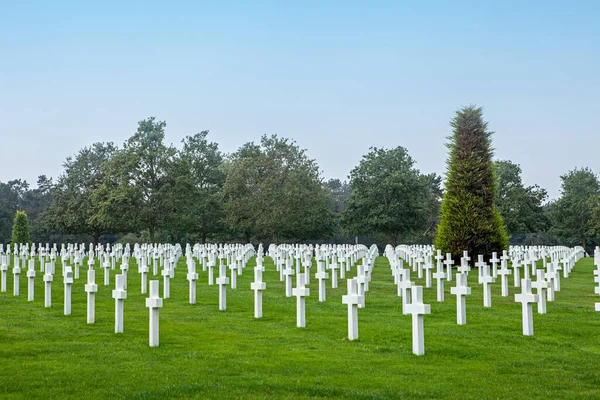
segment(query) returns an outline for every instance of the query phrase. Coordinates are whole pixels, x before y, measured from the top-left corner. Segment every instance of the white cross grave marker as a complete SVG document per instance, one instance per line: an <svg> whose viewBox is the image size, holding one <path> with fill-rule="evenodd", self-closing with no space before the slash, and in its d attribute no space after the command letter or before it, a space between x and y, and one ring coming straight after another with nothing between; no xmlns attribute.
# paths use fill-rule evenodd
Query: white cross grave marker
<svg viewBox="0 0 600 400"><path fill-rule="evenodd" d="M511 275L512 271L509 270L507 266L507 260L502 257L501 263L501 267L498 272L498 273L501 277L501 293L502 297L507 297L508 295L508 275Z"/></svg>
<svg viewBox="0 0 600 400"><path fill-rule="evenodd" d="M150 283L150 297L146 299L146 307L149 308L149 347L157 347L159 344L159 310L163 305L163 300L159 296L159 280L151 280Z"/></svg>
<svg viewBox="0 0 600 400"><path fill-rule="evenodd" d="M310 290L305 287L305 275L300 273L297 277L297 287L293 289L293 294L297 299L297 327L302 328L306 327L305 310L305 297L309 296Z"/></svg>
<svg viewBox="0 0 600 400"><path fill-rule="evenodd" d="M254 318L262 318L262 293L266 288L266 283L262 281L262 273L264 269L261 265L254 268L254 282L251 283L251 288L254 292Z"/></svg>
<svg viewBox="0 0 600 400"><path fill-rule="evenodd" d="M286 297L292 297L293 293L292 288L292 277L294 274L293 263L291 259L287 259L285 268L283 271L285 282L285 287Z"/></svg>
<svg viewBox="0 0 600 400"><path fill-rule="evenodd" d="M486 264L479 268L482 268L481 277L479 283L483 285L483 300L485 308L490 308L492 303L491 300L491 283L495 283L495 279L490 273L490 266Z"/></svg>
<svg viewBox="0 0 600 400"><path fill-rule="evenodd" d="M91 269L88 272L88 282L85 286L85 290L87 293L87 324L95 324L95 294L98 290L98 286L95 282L95 270Z"/></svg>
<svg viewBox="0 0 600 400"><path fill-rule="evenodd" d="M63 278L64 288L64 315L71 315L71 299L73 279L73 272L71 267L67 266L65 270L65 274Z"/></svg>
<svg viewBox="0 0 600 400"><path fill-rule="evenodd" d="M124 282L125 278L122 274L116 276L116 288L112 292L112 296L115 301L115 333L123 333L124 306L124 301L127 297L127 293L125 290Z"/></svg>
<svg viewBox="0 0 600 400"><path fill-rule="evenodd" d="M170 282L171 272L168 266L169 262L165 263L164 267L161 273L163 277L163 298L165 299L169 299L170 297Z"/></svg>
<svg viewBox="0 0 600 400"><path fill-rule="evenodd" d="M452 254L450 253L446 253L446 259L444 262L444 263L446 266L447 273L446 280L450 282L452 281L452 274L453 276L452 270L452 266L454 263L453 259L452 258Z"/></svg>
<svg viewBox="0 0 600 400"><path fill-rule="evenodd" d="M466 324L466 296L471 294L471 288L467 286L467 277L466 273L457 273L456 278L457 279L456 286L451 288L451 294L456 295L457 297L457 324L462 325Z"/></svg>
<svg viewBox="0 0 600 400"><path fill-rule="evenodd" d="M537 280L532 283L532 287L536 289L538 297L538 307L537 309L539 314L546 314L546 292L548 288L548 282L545 280L544 273L541 269L536 271L536 276Z"/></svg>
<svg viewBox="0 0 600 400"><path fill-rule="evenodd" d="M329 274L325 272L323 263L318 263L318 271L315 276L318 281L319 285L318 284L319 290L319 302L323 302L326 301L326 288L325 284L326 284L325 280L329 278Z"/></svg>
<svg viewBox="0 0 600 400"><path fill-rule="evenodd" d="M348 294L342 296L342 303L348 305L348 339L352 341L358 339L358 307L363 301L362 297L358 293L358 285L356 279L348 279L347 282Z"/></svg>
<svg viewBox="0 0 600 400"><path fill-rule="evenodd" d="M226 275L226 266L222 261L219 266L219 270L220 274L216 281L216 282L219 287L219 311L226 311L226 287L229 283L229 279Z"/></svg>
<svg viewBox="0 0 600 400"><path fill-rule="evenodd" d="M53 275L48 271L52 271L52 267L48 264L46 266L46 273L43 278L43 279L45 283L45 307L50 309L51 305L51 287L53 279Z"/></svg>
<svg viewBox="0 0 600 400"><path fill-rule="evenodd" d="M20 261L18 257L16 257L14 266L13 271L13 278L14 276L13 285L13 295L15 296L19 296L20 294L20 276L21 270L19 262Z"/></svg>
<svg viewBox="0 0 600 400"><path fill-rule="evenodd" d="M515 301L522 303L522 315L523 335L528 336L533 336L532 304L539 301L539 296L532 294L531 287L531 280L527 279L523 279L521 283L522 293L518 294L515 294Z"/></svg>
<svg viewBox="0 0 600 400"><path fill-rule="evenodd" d="M106 262L103 264L104 274L104 286L109 286L110 284L110 263Z"/></svg>
<svg viewBox="0 0 600 400"><path fill-rule="evenodd" d="M27 273L28 281L28 301L30 302L34 301L35 280L36 272L34 268L34 264L35 262L32 258L29 262L29 264Z"/></svg>
<svg viewBox="0 0 600 400"><path fill-rule="evenodd" d="M188 271L187 278L189 282L189 303L192 304L196 304L196 282L198 278L198 274L196 272L196 267L195 262L192 261L188 266Z"/></svg>
<svg viewBox="0 0 600 400"><path fill-rule="evenodd" d="M443 269L443 265L441 261L438 260L437 267L437 272L433 274L433 276L436 280L437 284L437 301L440 302L444 302L444 281L446 277L446 275Z"/></svg>
<svg viewBox="0 0 600 400"><path fill-rule="evenodd" d="M4 255L2 258L2 265L0 265L1 278L0 287L0 292L6 292L7 290L7 276L8 266L6 262L6 258Z"/></svg>
<svg viewBox="0 0 600 400"><path fill-rule="evenodd" d="M402 306L403 314L407 314L406 311L406 307L410 300L410 290L414 284L410 280L410 269L402 269L402 273L400 275L398 283L398 293L402 298ZM364 302L364 295L363 300ZM360 296L360 290L359 293Z"/></svg>
<svg viewBox="0 0 600 400"><path fill-rule="evenodd" d="M424 320L423 316L426 314L430 314L430 305L423 304L422 297L422 286L414 286L411 290L411 294L412 302L406 306L406 314L412 315L412 343L413 353L418 356L424 355Z"/></svg>

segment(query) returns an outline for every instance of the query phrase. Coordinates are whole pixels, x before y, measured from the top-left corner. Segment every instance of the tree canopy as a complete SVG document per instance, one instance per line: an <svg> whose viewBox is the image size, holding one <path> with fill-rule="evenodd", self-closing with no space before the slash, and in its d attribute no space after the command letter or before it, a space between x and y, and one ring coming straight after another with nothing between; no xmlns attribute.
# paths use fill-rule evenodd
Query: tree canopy
<svg viewBox="0 0 600 400"><path fill-rule="evenodd" d="M488 124L483 119L482 109L470 106L459 110L451 123L453 133L448 144L449 151L448 168L445 187L446 191L441 206L442 213L435 244L444 253L452 253L456 259L465 251L474 254L488 254L501 251L507 248L508 242L503 221L494 203L498 185L492 164L491 133L488 129Z"/></svg>
<svg viewBox="0 0 600 400"><path fill-rule="evenodd" d="M544 203L547 198L547 191L537 185L525 187L522 181L521 175L522 171L519 165L506 160L503 160L494 162L494 167L498 180L498 188L495 194L494 202L497 209L503 219L506 226L507 234L511 236L517 234L546 231L549 225L549 221L543 208Z"/></svg>
<svg viewBox="0 0 600 400"><path fill-rule="evenodd" d="M573 245L580 245L587 248L589 238L595 234L597 226L597 218L600 212L600 208L598 198L600 194L600 183L596 174L588 168L578 169L577 168L560 177L562 181L561 197L553 204L552 211L553 226L552 231L558 237L566 244Z"/></svg>
<svg viewBox="0 0 600 400"><path fill-rule="evenodd" d="M14 221L12 229L12 244L26 244L30 243L30 236L29 221L26 213L22 211L17 211L15 215Z"/></svg>
<svg viewBox="0 0 600 400"><path fill-rule="evenodd" d="M414 166L414 161L403 146L392 149L373 148L363 157L358 166L351 171L349 184L350 192L345 202L345 209L342 215L342 225L348 234L371 235L381 234L386 235L392 245L396 245L400 240L404 240L417 233L424 233L430 227L428 223L437 213L436 197L439 193L439 180L437 180L438 188L435 187L436 177L422 175Z"/></svg>
<svg viewBox="0 0 600 400"><path fill-rule="evenodd" d="M223 190L226 219L231 229L241 229L246 240L252 237L259 239L268 238L276 243L284 239L298 241L326 237L333 234L334 226L334 218L332 210L333 199L330 191L323 185L316 162L308 157L293 141L273 135L269 136L263 135L259 145L248 143L230 157L227 176Z"/></svg>

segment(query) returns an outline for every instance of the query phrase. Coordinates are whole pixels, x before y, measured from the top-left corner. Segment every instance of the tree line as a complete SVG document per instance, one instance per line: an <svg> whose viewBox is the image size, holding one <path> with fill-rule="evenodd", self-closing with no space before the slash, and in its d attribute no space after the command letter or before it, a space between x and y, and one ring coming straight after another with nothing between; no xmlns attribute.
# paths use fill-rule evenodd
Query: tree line
<svg viewBox="0 0 600 400"><path fill-rule="evenodd" d="M357 236L379 243L433 243L440 220L440 208L443 192L441 175L421 173L405 148L371 148L350 172L348 180L324 179L316 162L292 140L275 136L262 136L260 141L247 143L231 154L221 152L217 143L209 141L209 131L186 136L178 148L165 143L166 122L150 118L139 121L137 131L120 146L110 142L93 144L82 149L63 163L64 170L56 180L41 174L34 190L25 180L17 179L0 184L0 243L10 242L12 222L17 211L25 211L30 221L32 242L94 241L165 242L183 242L232 241L290 243L313 241L350 242ZM494 203L512 243L582 245L588 248L600 242L600 184L597 175L589 168L575 169L561 176L562 185L561 198L549 202L546 190L537 185L527 186L522 182L520 166L508 160L493 161Z"/></svg>

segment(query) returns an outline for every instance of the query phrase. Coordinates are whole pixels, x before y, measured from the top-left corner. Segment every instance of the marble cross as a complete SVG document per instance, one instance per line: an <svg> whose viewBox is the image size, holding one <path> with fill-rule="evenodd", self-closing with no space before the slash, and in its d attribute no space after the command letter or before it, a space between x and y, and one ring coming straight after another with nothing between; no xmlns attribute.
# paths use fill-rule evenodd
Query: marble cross
<svg viewBox="0 0 600 400"><path fill-rule="evenodd" d="M251 283L251 288L254 292L254 318L262 318L262 293L266 288L266 283L262 281L262 273L264 269L261 265L254 268L254 282Z"/></svg>
<svg viewBox="0 0 600 400"><path fill-rule="evenodd" d="M358 339L358 309L359 305L363 302L363 296L358 295L358 285L356 279L348 279L347 282L348 294L342 296L342 303L348 305L348 339L352 341Z"/></svg>
<svg viewBox="0 0 600 400"><path fill-rule="evenodd" d="M163 305L163 300L159 296L159 280L151 280L150 283L150 293L149 298L146 298L146 307L149 308L149 347L157 347L159 344L159 310Z"/></svg>
<svg viewBox="0 0 600 400"><path fill-rule="evenodd" d="M116 276L116 288L112 292L112 296L115 301L115 333L123 333L124 307L124 301L127 297L127 293L125 289L125 280L124 275L120 274Z"/></svg>
<svg viewBox="0 0 600 400"><path fill-rule="evenodd" d="M292 295L297 298L297 327L302 328L306 327L305 308L305 297L308 297L310 295L310 291L305 285L305 275L300 273L297 277L297 287L292 290Z"/></svg>
<svg viewBox="0 0 600 400"><path fill-rule="evenodd" d="M424 320L423 316L426 314L430 314L430 306L423 303L422 293L423 288L420 286L413 286L411 290L411 294L412 302L406 306L406 314L412 315L412 338L413 346L412 344L413 353L418 356L424 355Z"/></svg>
<svg viewBox="0 0 600 400"><path fill-rule="evenodd" d="M466 296L471 294L471 288L467 286L467 277L466 273L457 273L456 277L457 281L456 286L451 288L451 294L456 295L457 297L457 324L462 325L466 324Z"/></svg>
<svg viewBox="0 0 600 400"><path fill-rule="evenodd" d="M88 270L88 280L85 286L85 290L87 293L87 324L95 324L95 294L98 290L98 286L95 282L95 270L91 269L92 270Z"/></svg>
<svg viewBox="0 0 600 400"><path fill-rule="evenodd" d="M540 268L536 272L536 276L537 280L532 283L532 287L536 289L538 297L537 309L539 314L546 314L546 292L549 286L547 281L545 280L544 273Z"/></svg>
<svg viewBox="0 0 600 400"><path fill-rule="evenodd" d="M63 277L64 289L64 315L71 315L71 302L72 286L74 281L73 278L73 273L72 269L69 265L67 268L66 266L65 276Z"/></svg>
<svg viewBox="0 0 600 400"><path fill-rule="evenodd" d="M521 283L522 292L519 294L515 294L515 301L522 303L522 315L523 335L528 336L533 336L533 328L532 305L533 303L537 303L539 300L539 296L532 294L531 285L531 280L527 279L523 279Z"/></svg>

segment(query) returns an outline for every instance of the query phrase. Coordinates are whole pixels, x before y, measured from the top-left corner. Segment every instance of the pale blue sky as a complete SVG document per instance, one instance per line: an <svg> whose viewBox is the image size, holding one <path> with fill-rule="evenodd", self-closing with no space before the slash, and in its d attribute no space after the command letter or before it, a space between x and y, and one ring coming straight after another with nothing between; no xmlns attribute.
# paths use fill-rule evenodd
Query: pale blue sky
<svg viewBox="0 0 600 400"><path fill-rule="evenodd" d="M167 122L167 141L177 144L184 135L207 129L226 153L267 133L293 138L319 163L325 177L345 178L369 147L406 146L422 171L444 173L446 156L445 137L450 133L449 121L458 107L472 103L483 106L494 136L497 157L521 164L527 184L539 183L554 196L559 194L560 175L577 166L587 166L600 173L600 1L301 1L148 2L14 1L0 0L0 181L21 177L33 183L40 173L56 177L65 158L97 140L121 143L134 132L138 121L151 115Z"/></svg>

